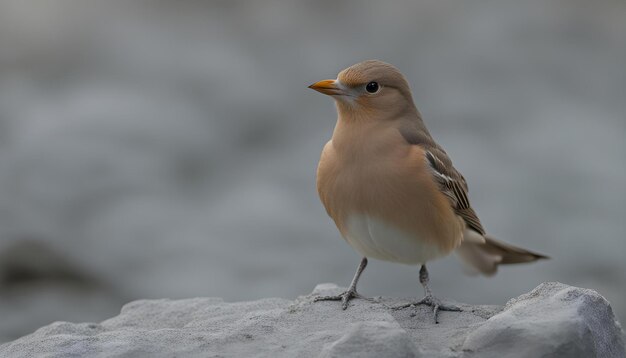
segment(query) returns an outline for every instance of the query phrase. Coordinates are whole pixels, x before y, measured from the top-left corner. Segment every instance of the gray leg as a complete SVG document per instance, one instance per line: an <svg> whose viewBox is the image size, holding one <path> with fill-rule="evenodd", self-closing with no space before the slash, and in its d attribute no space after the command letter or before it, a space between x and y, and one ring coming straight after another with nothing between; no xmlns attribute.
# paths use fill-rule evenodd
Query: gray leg
<svg viewBox="0 0 626 358"><path fill-rule="evenodd" d="M432 296L432 293L429 287L429 274L425 264L421 266L419 274L419 279L424 289L425 293L425 297Z"/></svg>
<svg viewBox="0 0 626 358"><path fill-rule="evenodd" d="M357 284L360 277L367 265L368 261L366 257L363 257L357 269L357 270L348 290L338 295L332 296L319 296L314 299L315 302L329 300L342 300L342 309L347 309L349 301L354 298L366 298L359 294L356 290Z"/></svg>
<svg viewBox="0 0 626 358"><path fill-rule="evenodd" d="M438 315L439 311L462 311L459 307L452 305L445 304L439 299L433 295L428 284L429 282L429 276L428 271L425 264L421 266L419 274L419 278L425 292L425 296L419 302L411 303L396 307L393 309L401 309L414 306L421 305L427 305L433 307L433 311L434 319L435 323L439 323L438 320Z"/></svg>

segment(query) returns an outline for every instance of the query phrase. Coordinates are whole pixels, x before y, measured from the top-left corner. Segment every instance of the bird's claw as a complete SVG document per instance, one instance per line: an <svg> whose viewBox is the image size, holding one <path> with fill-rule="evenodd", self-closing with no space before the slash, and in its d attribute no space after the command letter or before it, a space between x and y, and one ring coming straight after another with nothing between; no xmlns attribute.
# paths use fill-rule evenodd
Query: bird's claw
<svg viewBox="0 0 626 358"><path fill-rule="evenodd" d="M372 300L363 296L354 290L348 290L338 295L328 296L319 296L314 298L314 302L325 301L342 301L342 310L346 310L349 304L349 301L355 298L370 300Z"/></svg>
<svg viewBox="0 0 626 358"><path fill-rule="evenodd" d="M460 307L453 305L448 304L444 304L441 300L436 297L432 295L427 295L419 301L398 306L391 308L395 310L400 310L409 307L415 307L419 305L425 305L433 307L433 317L436 324L439 323L438 319L438 315L439 311L463 311Z"/></svg>

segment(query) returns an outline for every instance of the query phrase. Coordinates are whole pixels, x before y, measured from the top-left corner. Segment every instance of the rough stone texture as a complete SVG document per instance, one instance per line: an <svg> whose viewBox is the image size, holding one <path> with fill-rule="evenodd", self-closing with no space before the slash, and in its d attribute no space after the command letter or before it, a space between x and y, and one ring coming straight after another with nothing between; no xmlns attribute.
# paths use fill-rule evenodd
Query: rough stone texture
<svg viewBox="0 0 626 358"><path fill-rule="evenodd" d="M441 312L440 324L434 324L428 308L420 307L396 311L389 308L406 301L398 298L376 298L372 300L354 300L348 310L342 312L338 302L312 302L313 295L338 293L341 289L333 284L318 285L312 294L292 301L274 298L248 302L229 303L217 298L199 298L180 300L145 300L132 302L123 307L120 315L99 324L56 322L20 339L0 346L0 357L222 357L422 357L621 357L625 357L623 333L608 302L595 291L568 286L560 283L543 283L531 292L509 301L504 307L460 305L464 312Z"/></svg>
<svg viewBox="0 0 626 358"><path fill-rule="evenodd" d="M555 356L570 357L625 357L624 346L621 327L615 318L610 305L601 295L592 290L568 286L560 283L551 282L542 284L529 293L509 301L501 313L491 318L468 335L463 346L464 351L475 352L477 357L501 357L501 351L513 349L519 357L540 357L548 353Z"/></svg>

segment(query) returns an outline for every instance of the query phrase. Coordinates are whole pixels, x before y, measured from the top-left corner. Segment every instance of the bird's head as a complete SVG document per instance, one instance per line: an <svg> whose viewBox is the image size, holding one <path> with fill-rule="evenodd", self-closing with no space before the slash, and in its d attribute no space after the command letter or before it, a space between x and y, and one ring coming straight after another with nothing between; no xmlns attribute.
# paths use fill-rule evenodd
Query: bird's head
<svg viewBox="0 0 626 358"><path fill-rule="evenodd" d="M336 79L324 80L314 83L308 87L334 98L340 113L349 113L356 116L380 119L394 118L408 111L416 111L408 83L404 77L397 68L387 63L376 60L368 60L351 66L340 72Z"/></svg>

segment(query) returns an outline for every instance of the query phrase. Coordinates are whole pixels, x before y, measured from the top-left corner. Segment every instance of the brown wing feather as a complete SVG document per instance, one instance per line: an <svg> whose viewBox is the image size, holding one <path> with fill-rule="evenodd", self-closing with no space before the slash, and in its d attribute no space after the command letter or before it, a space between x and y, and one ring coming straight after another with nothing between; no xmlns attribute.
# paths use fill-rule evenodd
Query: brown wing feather
<svg viewBox="0 0 626 358"><path fill-rule="evenodd" d="M475 212L471 207L467 194L468 188L465 178L456 170L446 152L434 141L421 121L406 124L399 128L400 133L409 144L418 145L425 149L426 157L433 171L433 174L440 187L440 189L448 198L457 215L463 218L466 223L470 228L484 236L485 231L478 217Z"/></svg>
<svg viewBox="0 0 626 358"><path fill-rule="evenodd" d="M433 175L440 186L441 191L449 198L456 213L463 218L468 226L482 235L485 235L485 231L478 217L475 212L471 207L467 195L467 183L461 174L452 166L451 162L443 150L439 148L433 147L426 150L426 157L433 171ZM447 166L445 162L448 162Z"/></svg>
<svg viewBox="0 0 626 358"><path fill-rule="evenodd" d="M436 144L420 121L399 128L400 132L407 142L413 145L419 145L425 149L426 158L432 169L432 173L440 188L441 192L447 196L456 214L463 218L468 227L482 235L486 239L484 243L465 241L457 248L456 253L472 268L486 275L494 275L499 264L506 264L530 262L540 259L548 258L547 256L533 252L499 241L487 236L478 217L470 205L468 197L468 187L465 179L454 167L450 159L442 148Z"/></svg>

